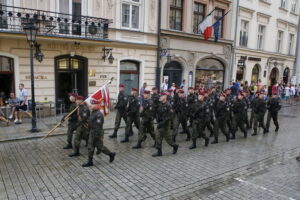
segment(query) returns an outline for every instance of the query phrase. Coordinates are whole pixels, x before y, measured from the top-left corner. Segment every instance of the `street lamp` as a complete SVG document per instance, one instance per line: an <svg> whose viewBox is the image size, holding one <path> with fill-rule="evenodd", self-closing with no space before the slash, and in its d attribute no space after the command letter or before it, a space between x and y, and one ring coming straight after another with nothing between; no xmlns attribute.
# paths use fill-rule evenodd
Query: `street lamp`
<svg viewBox="0 0 300 200"><path fill-rule="evenodd" d="M31 86L32 104L32 129L29 131L33 132L31 133L38 132L36 124L36 108L35 101L34 82L34 71L33 60L34 58L33 51L36 39L37 32L38 30L34 25L33 23L29 23L24 26L24 30L30 47L30 61L31 79Z"/></svg>

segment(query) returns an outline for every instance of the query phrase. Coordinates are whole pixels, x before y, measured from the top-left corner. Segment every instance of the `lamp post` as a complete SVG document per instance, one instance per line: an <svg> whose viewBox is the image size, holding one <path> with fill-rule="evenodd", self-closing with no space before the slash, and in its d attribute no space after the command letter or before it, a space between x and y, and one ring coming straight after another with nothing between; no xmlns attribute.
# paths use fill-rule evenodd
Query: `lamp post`
<svg viewBox="0 0 300 200"><path fill-rule="evenodd" d="M33 62L34 56L33 52L36 39L37 32L38 30L34 25L33 23L29 23L25 25L24 29L30 48L30 61L31 79L31 87L32 105L32 129L29 131L33 132L31 133L38 132L36 124L36 108L35 101L34 82L34 69Z"/></svg>

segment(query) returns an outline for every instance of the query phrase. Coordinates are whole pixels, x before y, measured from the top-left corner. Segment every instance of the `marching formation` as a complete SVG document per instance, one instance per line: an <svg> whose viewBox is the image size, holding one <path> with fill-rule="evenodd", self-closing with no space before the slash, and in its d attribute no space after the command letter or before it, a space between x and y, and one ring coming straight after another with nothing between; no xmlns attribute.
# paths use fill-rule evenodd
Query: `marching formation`
<svg viewBox="0 0 300 200"><path fill-rule="evenodd" d="M279 129L279 124L277 118L278 113L281 108L280 99L276 92L268 97L264 91L256 92L245 90L241 91L236 95L232 95L231 89L227 89L221 92L217 92L216 86L210 89L201 88L196 90L190 86L187 96L181 88L170 89L159 94L156 87L152 88L152 92L145 89L142 101L138 98L138 90L132 87L130 95L125 95L125 85L119 85L119 91L117 103L115 108L117 111L114 132L108 137L116 139L122 118L126 122L125 137L120 143L127 143L133 134L133 123L139 131L137 144L132 147L134 149L142 148L143 142L147 139L148 133L153 141L153 145L157 150L152 157L162 156L162 144L163 138L173 149L172 154L177 154L179 146L176 142L176 138L178 134L186 134L186 141L191 141L190 149L196 149L198 139L203 139L205 148L210 144L215 144L219 143L219 130L223 133L227 142L235 139L239 128L245 139L248 135L247 130L253 128L252 136L256 136L261 127L264 135L269 132L270 123L272 119L276 128L276 133ZM88 148L88 160L82 167L93 166L93 158L95 147L97 154L103 153L109 156L110 161L112 163L116 154L108 150L103 144L103 128L104 118L102 113L98 109L100 102L95 100L91 101L91 106L90 110L83 102L83 98L74 94L70 94L70 99L73 110L77 105L80 108L69 118L67 146L63 148L68 149L73 148L74 152L69 155L71 157L81 155L79 150L81 140L84 139ZM72 135L76 129L74 144L72 146ZM267 122L263 122L267 112ZM183 131L179 133L180 124ZM210 134L206 134L206 127ZM210 138L214 139L210 143Z"/></svg>

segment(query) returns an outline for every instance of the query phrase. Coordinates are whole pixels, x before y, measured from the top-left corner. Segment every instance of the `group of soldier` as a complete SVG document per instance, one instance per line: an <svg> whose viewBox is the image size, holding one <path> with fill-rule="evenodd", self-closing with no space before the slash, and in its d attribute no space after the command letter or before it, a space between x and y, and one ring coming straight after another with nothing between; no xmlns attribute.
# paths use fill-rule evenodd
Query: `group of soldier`
<svg viewBox="0 0 300 200"><path fill-rule="evenodd" d="M156 87L152 88L152 92L148 90L144 91L143 100L139 99L137 88L132 88L130 96L125 94L125 86L121 84L119 88L117 103L115 107L117 111L116 115L114 132L108 137L116 138L122 119L126 122L125 136L121 143L127 143L133 134L133 123L138 130L138 142L132 148L137 149L142 148L142 144L146 139L148 133L154 141L154 146L157 150L152 157L162 156L162 144L163 138L173 149L172 153L176 154L179 146L176 142L176 138L179 132L179 125L183 126L181 134L186 134L186 141L193 141L189 149L195 149L197 146L197 139L202 138L206 147L210 144L210 136L214 138L211 144L215 144L219 143L219 130L226 136L226 142L236 139L238 128L243 133L243 137L247 139L247 129L253 128L253 136L258 135L258 128L261 127L264 134L268 133L271 119L272 119L276 128L276 133L279 129L278 118L278 112L281 108L280 99L275 92L268 98L263 90L256 93L252 93L248 90L241 90L237 95L233 95L230 88L218 93L216 87L208 89L201 88L196 90L189 86L187 96L183 90L177 87L174 91L170 89L159 94ZM88 146L88 160L82 167L93 166L93 156L95 148L97 148L97 154L102 152L110 157L110 162L112 162L116 154L108 150L103 144L103 126L104 120L103 115L98 109L100 102L93 100L91 102L91 112L83 102L83 98L70 93L70 100L72 103L71 110L78 106L80 108L69 118L68 131L68 137L66 149L73 148L74 152L69 155L71 157L80 155L79 151L81 139L85 139ZM72 134L76 130L74 145L72 145ZM264 122L265 114L268 110L266 125ZM210 135L206 135L206 127L209 131Z"/></svg>

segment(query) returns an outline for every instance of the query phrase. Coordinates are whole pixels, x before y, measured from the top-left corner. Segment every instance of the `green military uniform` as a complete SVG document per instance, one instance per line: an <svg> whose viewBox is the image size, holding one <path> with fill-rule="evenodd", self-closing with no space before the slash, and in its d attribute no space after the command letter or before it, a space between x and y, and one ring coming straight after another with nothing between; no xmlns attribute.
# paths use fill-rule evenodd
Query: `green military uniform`
<svg viewBox="0 0 300 200"><path fill-rule="evenodd" d="M115 125L113 134L108 137L113 138L117 137L117 133L121 123L121 119L123 119L126 123L126 107L128 103L128 98L124 91L121 91L120 93L119 91L117 105L115 107L117 110L115 121Z"/></svg>
<svg viewBox="0 0 300 200"><path fill-rule="evenodd" d="M266 133L266 129L264 123L264 116L267 109L266 106L266 102L264 100L257 98L254 103L253 105L254 119L253 124L254 122L254 133L252 134L253 136L257 135L257 128L258 126L263 128L264 129L264 133Z"/></svg>
<svg viewBox="0 0 300 200"><path fill-rule="evenodd" d="M154 114L155 112L155 115L158 108L160 101L159 103L159 98L160 98L159 94L151 94L151 99L153 103Z"/></svg>
<svg viewBox="0 0 300 200"><path fill-rule="evenodd" d="M254 127L253 126L254 116L254 111L253 107L256 105L254 105L256 102L257 98L254 94L252 97L251 95L250 102L251 108L250 123L250 128Z"/></svg>
<svg viewBox="0 0 300 200"><path fill-rule="evenodd" d="M277 132L279 129L278 117L278 113L281 108L280 102L280 98L278 97L272 97L272 98L268 100L267 104L268 112L266 126L267 132L269 132L270 122L272 118L274 123L274 124L276 127L275 131Z"/></svg>
<svg viewBox="0 0 300 200"><path fill-rule="evenodd" d="M161 150L162 148L162 140L165 139L168 144L173 147L173 154L176 154L177 152L178 146L172 139L172 134L170 134L171 113L171 105L168 103L163 103L161 102L158 108L157 113L157 118L158 126L157 124L156 143L156 147L158 151L158 152L152 155L154 157L163 155Z"/></svg>
<svg viewBox="0 0 300 200"><path fill-rule="evenodd" d="M191 146L190 145L190 149L192 149L196 148L196 141L198 137L199 136L205 140L205 146L208 146L209 140L205 133L205 128L210 121L210 119L206 116L209 116L210 111L209 110L209 105L203 101L197 101L194 105L192 113L193 120L192 129L192 140L193 142Z"/></svg>
<svg viewBox="0 0 300 200"><path fill-rule="evenodd" d="M134 123L137 129L141 128L140 127L140 118L139 113L140 103L138 97L134 96L135 95L130 95L128 98L128 105L126 109L126 122L125 135L125 139L121 141L122 143L127 142L129 142L130 131L132 130L132 124Z"/></svg>
<svg viewBox="0 0 300 200"><path fill-rule="evenodd" d="M196 104L197 99L197 95L195 93L191 93L187 96L188 110L188 116L190 123L190 125L188 126L192 127L193 121L193 116L191 115L195 102Z"/></svg>
<svg viewBox="0 0 300 200"><path fill-rule="evenodd" d="M244 110L245 114L244 115L244 123L246 124L246 128L249 129L250 127L249 119L248 114L248 110L251 105L251 100L250 102L249 96L245 96L243 100L245 102L246 106Z"/></svg>
<svg viewBox="0 0 300 200"><path fill-rule="evenodd" d="M246 109L247 107L247 106L244 100L240 100L238 99L234 101L233 102L232 108L233 116L233 130L231 139L235 139L236 137L236 131L238 130L238 126L244 134L245 139L247 136L247 132L245 128L245 121L244 123L245 116L247 113Z"/></svg>
<svg viewBox="0 0 300 200"><path fill-rule="evenodd" d="M149 132L149 133L155 142L154 124L153 121L155 112L153 102L151 99L145 99L143 105L142 104L142 109L143 109L140 115L141 119L141 122L139 130L138 141L137 145L132 148L138 149L136 148L141 148L141 143L147 138L146 133Z"/></svg>
<svg viewBox="0 0 300 200"><path fill-rule="evenodd" d="M187 135L186 141L189 141L191 137L191 135L187 125L188 113L188 104L185 99L186 98L179 98L179 96L176 102L175 101L174 109L176 117L174 117L173 126L173 140L176 141L176 137L178 133L179 125L181 124L183 129L183 133L184 131Z"/></svg>
<svg viewBox="0 0 300 200"><path fill-rule="evenodd" d="M104 132L103 129L104 117L102 113L98 110L94 111L92 111L88 120L89 132L88 154L88 160L87 162L83 164L83 167L93 166L93 158L94 152L96 147L101 149L102 152L110 157L110 162L114 161L115 153L111 152L108 148L103 145L103 136Z"/></svg>
<svg viewBox="0 0 300 200"><path fill-rule="evenodd" d="M227 104L227 106L229 109L227 113L225 114L227 114L225 119L227 124L227 126L231 134L233 131L233 123L232 125L233 118L232 107L232 102L233 100L231 95L230 95L228 96L227 96L226 100L225 100Z"/></svg>
<svg viewBox="0 0 300 200"><path fill-rule="evenodd" d="M74 142L74 152L69 155L71 157L80 155L79 152L81 140L84 138L86 139L86 142L88 142L88 125L87 121L89 117L90 113L90 112L87 105L85 104L81 104L83 105L80 105L77 111L77 119L78 119L76 127L77 126Z"/></svg>
<svg viewBox="0 0 300 200"><path fill-rule="evenodd" d="M205 101L205 102L207 105L209 109L209 111L208 115L207 115L209 119L209 123L206 123L206 127L205 125L204 129L207 127L209 130L211 134L209 135L213 136L214 132L213 128L211 127L214 126L215 122L214 121L214 114L213 116L214 109L215 99L213 97L209 96Z"/></svg>
<svg viewBox="0 0 300 200"><path fill-rule="evenodd" d="M63 148L66 149L70 149L72 148L72 144L73 134L77 127L77 115L75 111L69 118L68 121L67 139L67 145ZM72 103L70 107L70 111L72 111L77 107L76 103ZM63 121L65 117L63 117L62 121Z"/></svg>
<svg viewBox="0 0 300 200"><path fill-rule="evenodd" d="M230 138L229 139L229 134L227 130L226 123L227 123L226 118L228 115L229 109L228 104L224 101L219 100L216 106L215 111L215 116L216 118L214 128L214 134L215 140L211 143L214 144L218 143L219 130L220 128L222 132L226 137L226 141L228 142Z"/></svg>

